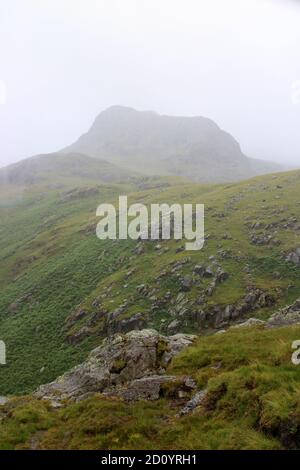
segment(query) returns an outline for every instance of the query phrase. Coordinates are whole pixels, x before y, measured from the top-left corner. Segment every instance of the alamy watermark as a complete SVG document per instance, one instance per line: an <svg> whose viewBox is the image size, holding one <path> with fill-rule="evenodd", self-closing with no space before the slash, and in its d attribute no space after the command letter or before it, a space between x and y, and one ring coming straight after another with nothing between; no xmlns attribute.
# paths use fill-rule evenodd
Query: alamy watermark
<svg viewBox="0 0 300 470"><path fill-rule="evenodd" d="M6 346L4 342L5 341L0 340L0 365L5 365L6 363Z"/></svg>
<svg viewBox="0 0 300 470"><path fill-rule="evenodd" d="M295 340L292 344L292 349L295 350L292 356L291 360L294 365L300 365L300 340Z"/></svg>
<svg viewBox="0 0 300 470"><path fill-rule="evenodd" d="M97 225L96 233L99 239L129 239L138 240L167 240L171 239L178 240L186 239L185 250L201 250L204 244L204 204L174 204L170 205L165 203L159 204L150 204L150 212L147 206L141 203L136 203L129 206L127 196L119 196L119 200L118 211L113 204L102 204L98 206L96 213L97 217L103 217Z"/></svg>

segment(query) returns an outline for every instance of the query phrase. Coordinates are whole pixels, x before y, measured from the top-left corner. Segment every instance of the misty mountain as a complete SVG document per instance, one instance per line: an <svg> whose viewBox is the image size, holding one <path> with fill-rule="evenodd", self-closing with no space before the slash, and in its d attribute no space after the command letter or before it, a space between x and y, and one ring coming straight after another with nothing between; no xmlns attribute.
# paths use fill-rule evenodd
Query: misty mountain
<svg viewBox="0 0 300 470"><path fill-rule="evenodd" d="M223 182L237 180L261 174L280 171L279 165L246 157L241 150L239 143L228 133L219 128L212 120L202 117L180 117L161 115L154 112L145 111L141 112L131 108L119 106L112 106L98 115L90 130L79 138L77 142L66 148L62 152L77 152L107 160L132 170L138 170L150 174L177 175L184 176L194 181L203 182Z"/></svg>
<svg viewBox="0 0 300 470"><path fill-rule="evenodd" d="M55 153L35 156L21 161L4 168L0 169L0 185L17 185L26 186L34 184L45 183L54 184L61 181L74 183L74 179L83 184L85 181L90 180L101 182L116 182L128 180L132 178L132 173L118 167L113 164L101 159L97 159L78 153Z"/></svg>

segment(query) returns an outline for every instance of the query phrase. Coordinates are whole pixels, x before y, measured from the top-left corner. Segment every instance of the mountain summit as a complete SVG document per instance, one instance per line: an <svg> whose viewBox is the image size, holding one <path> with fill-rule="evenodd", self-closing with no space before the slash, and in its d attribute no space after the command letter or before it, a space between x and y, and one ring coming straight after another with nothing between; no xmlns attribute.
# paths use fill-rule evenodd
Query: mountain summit
<svg viewBox="0 0 300 470"><path fill-rule="evenodd" d="M160 173L166 175L180 175L199 182L221 182L238 180L248 177L280 170L279 166L270 162L248 158L243 153L238 142L228 133L219 128L212 120L200 116L190 117L160 115L151 111L138 111L132 108L120 106L112 106L99 114L89 131L81 136L76 142L63 151L68 152L78 152L98 158L104 159L133 170L138 170L150 174Z"/></svg>

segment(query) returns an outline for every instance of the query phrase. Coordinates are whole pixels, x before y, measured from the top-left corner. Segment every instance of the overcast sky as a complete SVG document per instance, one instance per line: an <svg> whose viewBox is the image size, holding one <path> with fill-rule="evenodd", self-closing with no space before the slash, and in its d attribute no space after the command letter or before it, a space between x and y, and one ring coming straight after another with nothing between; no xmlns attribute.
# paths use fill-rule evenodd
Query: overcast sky
<svg viewBox="0 0 300 470"><path fill-rule="evenodd" d="M300 1L276 0L0 0L0 166L35 154L51 152L70 144L89 128L97 114L108 106L117 104L174 115L202 115L213 119L239 141L244 152L250 156L300 164Z"/></svg>

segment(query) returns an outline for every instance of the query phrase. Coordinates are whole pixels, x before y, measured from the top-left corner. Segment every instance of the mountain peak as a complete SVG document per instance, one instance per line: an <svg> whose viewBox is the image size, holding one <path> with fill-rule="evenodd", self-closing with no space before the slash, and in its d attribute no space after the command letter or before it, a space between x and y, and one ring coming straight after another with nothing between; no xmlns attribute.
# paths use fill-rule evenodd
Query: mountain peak
<svg viewBox="0 0 300 470"><path fill-rule="evenodd" d="M126 106L114 105L101 112L95 120L89 131L83 135L72 145L63 151L68 152L77 152L107 160L135 171L142 169L147 174L180 175L199 182L223 182L237 180L264 173L264 166L256 163L244 155L238 142L228 133L219 128L215 122L205 117L198 116L190 117L161 115L152 111L140 111ZM267 171L277 171L279 168L270 164Z"/></svg>

